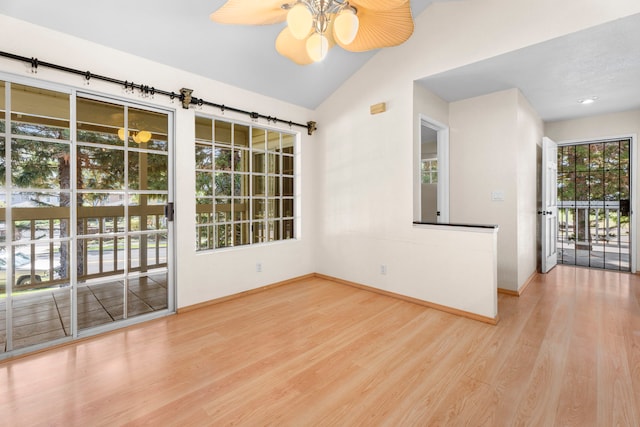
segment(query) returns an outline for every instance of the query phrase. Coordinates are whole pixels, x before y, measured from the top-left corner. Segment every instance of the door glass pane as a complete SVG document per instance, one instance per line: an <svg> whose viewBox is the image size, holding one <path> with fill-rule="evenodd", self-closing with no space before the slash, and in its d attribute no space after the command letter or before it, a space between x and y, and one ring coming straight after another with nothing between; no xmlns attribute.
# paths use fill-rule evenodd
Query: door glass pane
<svg viewBox="0 0 640 427"><path fill-rule="evenodd" d="M122 146L124 145L125 133L125 117L124 106L112 104L105 102L78 98L77 103L77 138L78 142Z"/></svg>
<svg viewBox="0 0 640 427"><path fill-rule="evenodd" d="M168 117L166 114L133 108L128 108L128 129L129 134L128 141L129 147L134 148L139 148L166 152L168 148L167 142L168 126Z"/></svg>
<svg viewBox="0 0 640 427"><path fill-rule="evenodd" d="M154 154L143 152L130 152L128 158L129 164L128 171L129 189L154 190L168 190L168 182L167 178L168 164L168 156L161 154Z"/></svg>
<svg viewBox="0 0 640 427"><path fill-rule="evenodd" d="M64 140L70 140L69 129L70 106L68 94L17 84L11 84L11 128L12 134Z"/></svg>
<svg viewBox="0 0 640 427"><path fill-rule="evenodd" d="M68 143L59 143L21 139L12 139L12 154L11 158L12 170L12 182L14 186L23 188L66 189L70 188L70 167L69 163L70 157L70 148Z"/></svg>
<svg viewBox="0 0 640 427"><path fill-rule="evenodd" d="M600 142L561 147L558 154L558 189L561 207L558 211L558 232L559 261L563 263L591 267L626 271L630 270L630 227L629 218L630 208L629 201L630 187L628 163L630 157L629 140Z"/></svg>
<svg viewBox="0 0 640 427"><path fill-rule="evenodd" d="M112 150L103 148L83 147L78 147L78 159L77 188L82 189L98 189L102 190L117 189L124 189L124 151L120 150Z"/></svg>

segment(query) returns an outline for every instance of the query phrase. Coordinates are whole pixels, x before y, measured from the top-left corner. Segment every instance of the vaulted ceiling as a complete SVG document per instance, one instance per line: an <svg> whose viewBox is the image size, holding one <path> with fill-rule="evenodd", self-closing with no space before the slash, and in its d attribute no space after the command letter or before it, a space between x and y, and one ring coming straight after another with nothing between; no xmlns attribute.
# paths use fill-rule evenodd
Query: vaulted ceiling
<svg viewBox="0 0 640 427"><path fill-rule="evenodd" d="M1 0L0 13L94 42L235 86L312 109L316 107L369 59L374 55L375 51L360 53L347 52L337 47L331 50L323 62L305 66L297 65L277 53L274 46L275 40L285 24L261 26L238 26L213 23L208 16L224 4L226 0L113 0L98 2L89 2L85 0ZM415 17L435 0L411 0L412 11ZM20 55L30 56L29 52L13 52Z"/></svg>

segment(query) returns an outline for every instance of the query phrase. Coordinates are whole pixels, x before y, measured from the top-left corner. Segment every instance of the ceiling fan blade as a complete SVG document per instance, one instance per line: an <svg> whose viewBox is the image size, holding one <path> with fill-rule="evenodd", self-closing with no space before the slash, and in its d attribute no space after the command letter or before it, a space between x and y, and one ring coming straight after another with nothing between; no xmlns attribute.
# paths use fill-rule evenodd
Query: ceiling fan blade
<svg viewBox="0 0 640 427"><path fill-rule="evenodd" d="M212 21L225 24L256 25L268 25L282 22L286 19L287 11L281 8L285 0L228 0L225 4L209 16Z"/></svg>
<svg viewBox="0 0 640 427"><path fill-rule="evenodd" d="M405 4L409 4L409 0L351 0L348 2L357 8L362 7L374 11L381 11L393 9L397 8Z"/></svg>
<svg viewBox="0 0 640 427"><path fill-rule="evenodd" d="M353 42L348 45L344 45L337 41L337 42L343 49L354 52L361 52L381 48L400 45L408 39L413 34L414 26L409 0L400 6L393 9L381 11L370 10L364 7L359 8L357 14L359 21L359 28L356 36Z"/></svg>
<svg viewBox="0 0 640 427"><path fill-rule="evenodd" d="M299 40L293 37L293 36L287 26L280 33L276 39L275 46L278 53L299 65L308 65L314 62L307 53L306 44L307 39ZM336 44L331 32L327 32L325 35L328 41L328 51Z"/></svg>
<svg viewBox="0 0 640 427"><path fill-rule="evenodd" d="M302 40L295 39L287 27L281 31L276 40L275 46L278 53L299 65L307 65L313 63L313 61L306 52L306 39Z"/></svg>

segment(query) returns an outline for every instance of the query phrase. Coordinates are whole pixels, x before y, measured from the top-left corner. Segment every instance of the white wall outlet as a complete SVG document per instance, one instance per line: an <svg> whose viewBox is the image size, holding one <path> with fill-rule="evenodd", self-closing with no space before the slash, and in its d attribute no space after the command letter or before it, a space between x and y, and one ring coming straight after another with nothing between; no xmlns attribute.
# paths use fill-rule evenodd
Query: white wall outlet
<svg viewBox="0 0 640 427"><path fill-rule="evenodd" d="M262 272L262 264L261 262L257 262L256 265L256 272Z"/></svg>
<svg viewBox="0 0 640 427"><path fill-rule="evenodd" d="M383 265L380 265L380 274L382 275L386 275L387 273L387 266L385 264L381 264Z"/></svg>

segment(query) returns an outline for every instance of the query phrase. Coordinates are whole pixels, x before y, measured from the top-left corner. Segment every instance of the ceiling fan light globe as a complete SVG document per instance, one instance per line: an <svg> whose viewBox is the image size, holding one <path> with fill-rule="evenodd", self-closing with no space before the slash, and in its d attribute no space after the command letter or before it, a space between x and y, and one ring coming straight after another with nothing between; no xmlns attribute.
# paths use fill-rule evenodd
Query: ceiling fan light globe
<svg viewBox="0 0 640 427"><path fill-rule="evenodd" d="M143 131L138 132L137 137L139 141L139 143L144 143L148 142L151 138L152 136L151 132L143 130Z"/></svg>
<svg viewBox="0 0 640 427"><path fill-rule="evenodd" d="M329 44L327 39L323 34L314 33L307 39L306 43L306 47L307 53L311 59L315 62L319 62L323 60L326 56L329 48Z"/></svg>
<svg viewBox="0 0 640 427"><path fill-rule="evenodd" d="M359 27L359 20L353 9L346 8L340 12L335 19L334 24L334 34L337 40L344 45L348 45L353 42L357 34Z"/></svg>
<svg viewBox="0 0 640 427"><path fill-rule="evenodd" d="M302 3L298 3L292 7L287 14L287 24L290 31L294 38L301 40L305 38L309 33L313 24L313 16L307 7Z"/></svg>

